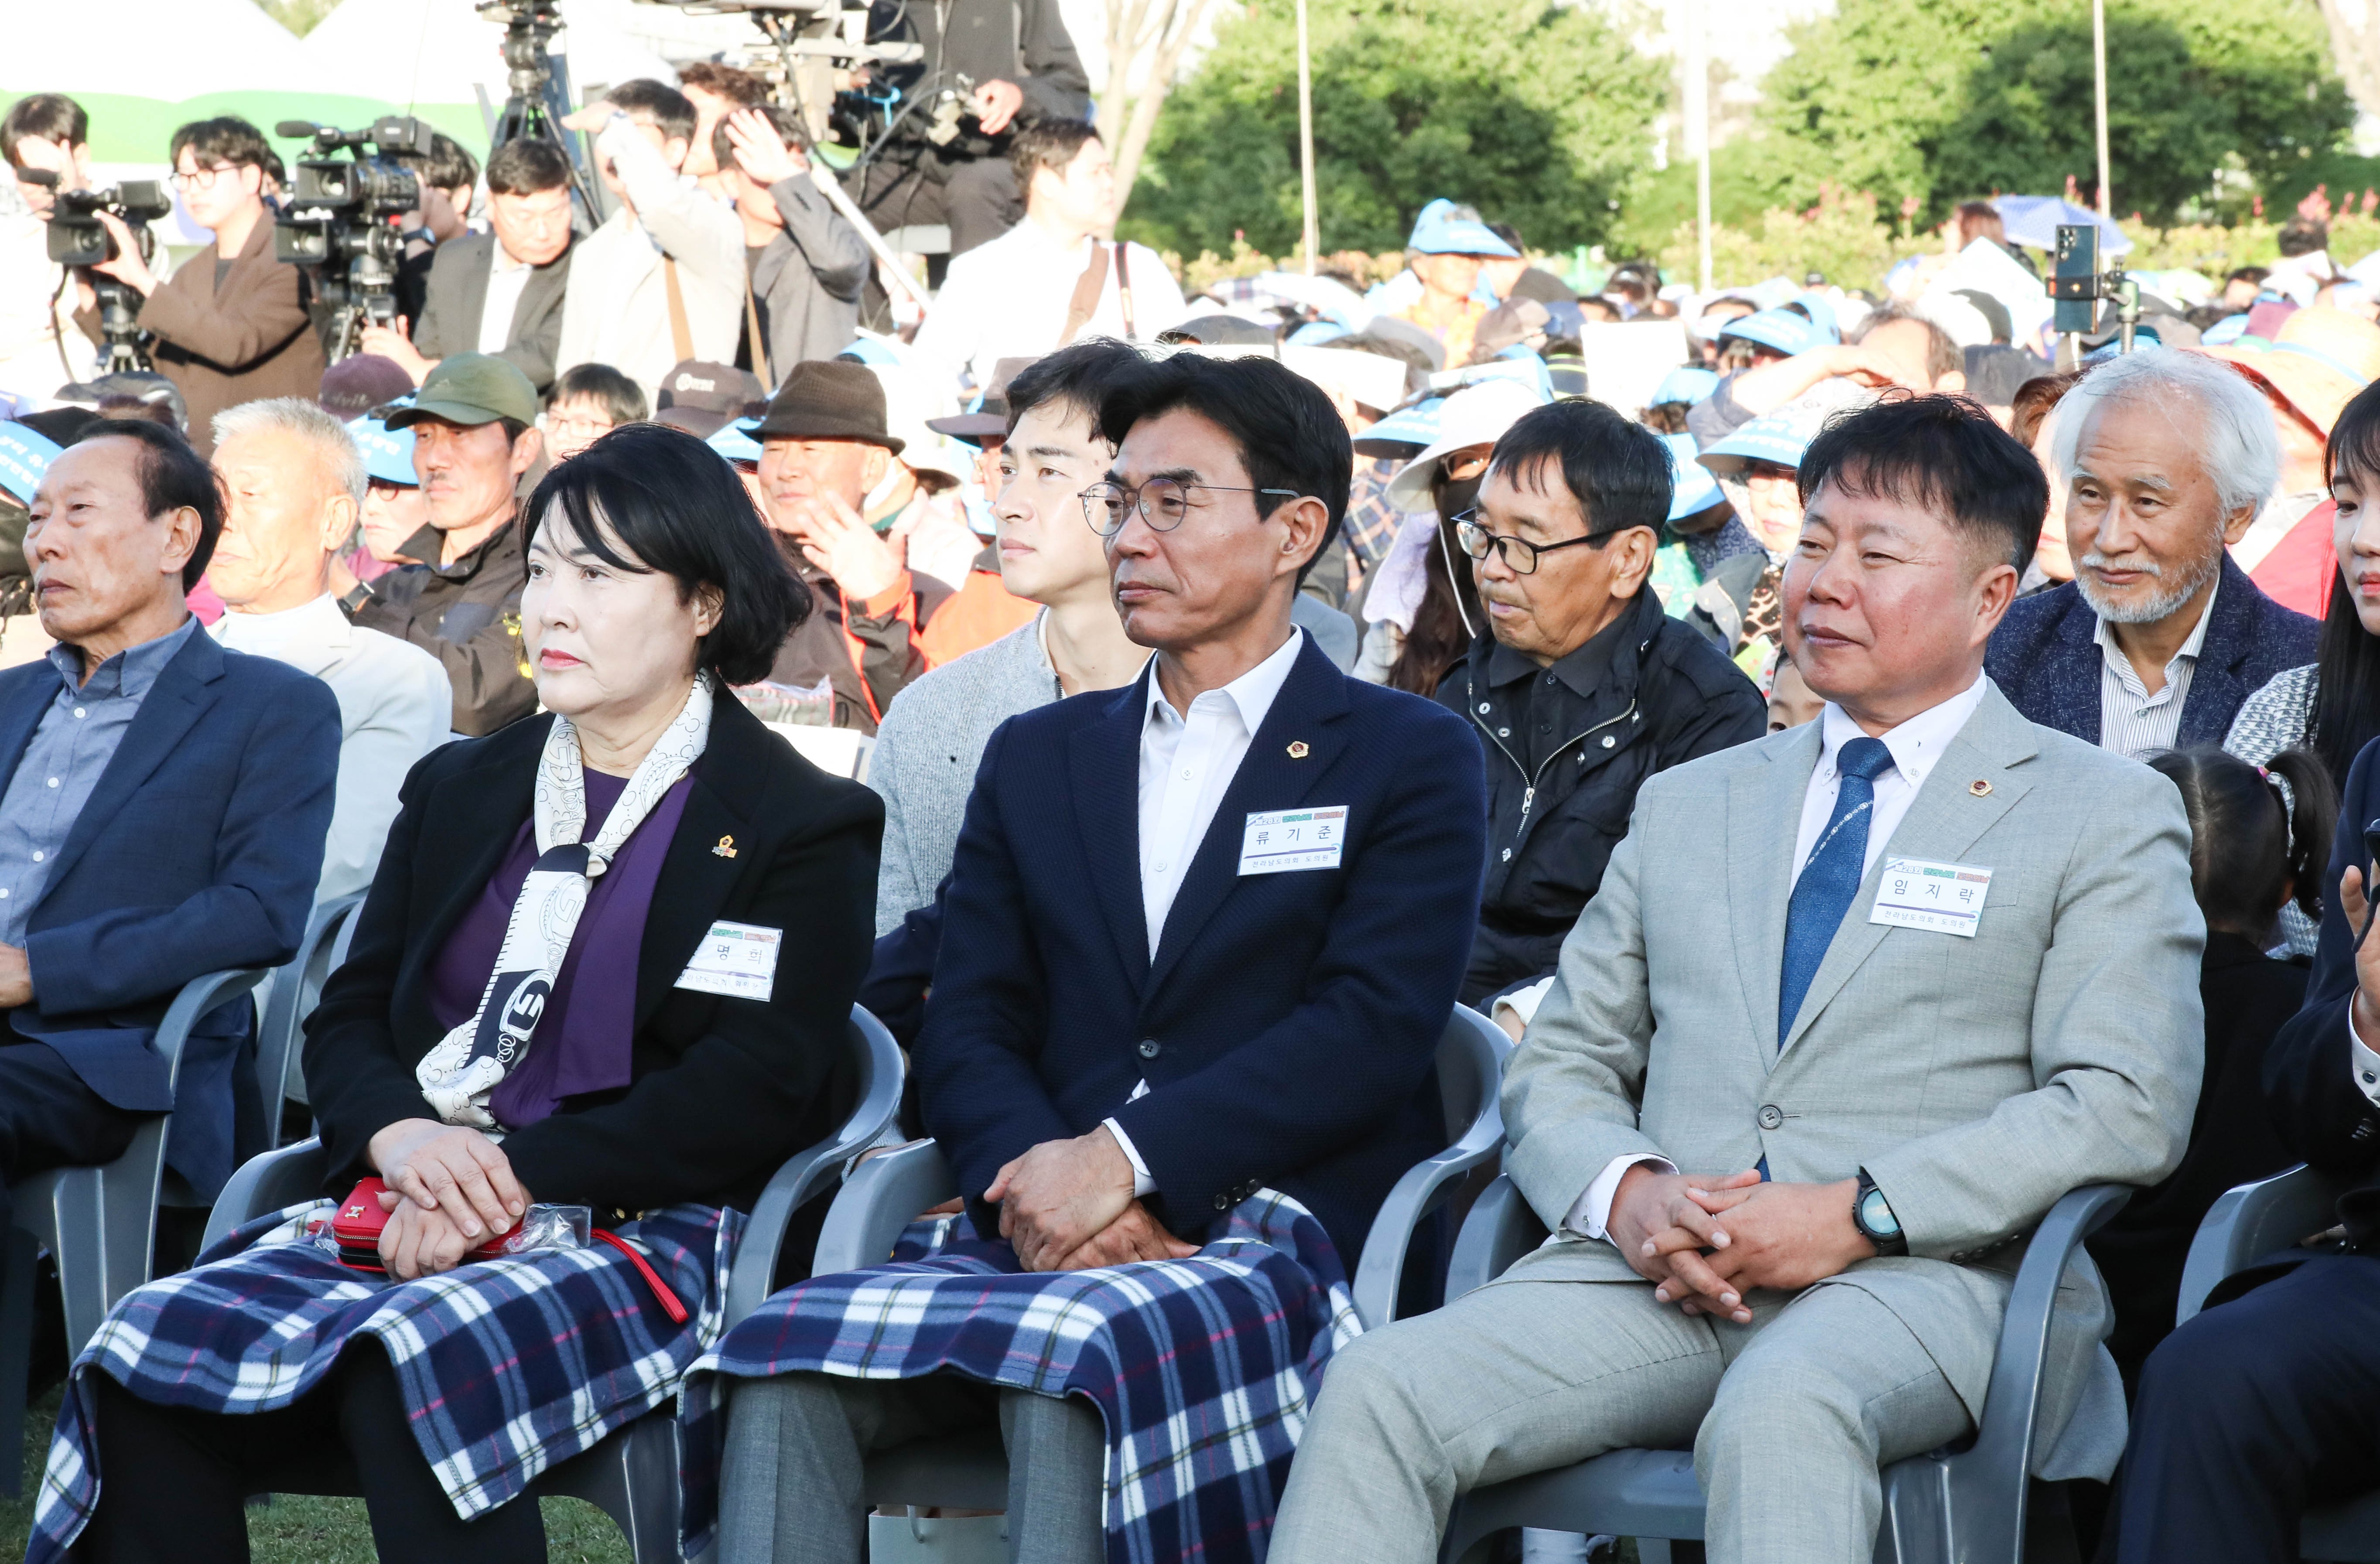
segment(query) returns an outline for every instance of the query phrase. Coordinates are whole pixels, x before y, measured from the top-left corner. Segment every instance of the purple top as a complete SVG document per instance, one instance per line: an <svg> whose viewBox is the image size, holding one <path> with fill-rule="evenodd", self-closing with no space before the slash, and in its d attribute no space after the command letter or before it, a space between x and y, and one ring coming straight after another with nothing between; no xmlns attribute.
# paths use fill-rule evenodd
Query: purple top
<svg viewBox="0 0 2380 1564"><path fill-rule="evenodd" d="M516 1130L550 1115L565 1097L625 1087L631 1080L637 981L642 936L658 875L685 808L691 778L681 777L629 837L607 871L595 879L528 1055L492 1092L489 1109L501 1125ZM451 932L431 969L430 1008L437 1024L448 1031L471 1020L492 971L518 894L537 856L534 813L521 826L493 878ZM626 780L589 770L583 772L588 817L581 840L592 841L626 786Z"/></svg>

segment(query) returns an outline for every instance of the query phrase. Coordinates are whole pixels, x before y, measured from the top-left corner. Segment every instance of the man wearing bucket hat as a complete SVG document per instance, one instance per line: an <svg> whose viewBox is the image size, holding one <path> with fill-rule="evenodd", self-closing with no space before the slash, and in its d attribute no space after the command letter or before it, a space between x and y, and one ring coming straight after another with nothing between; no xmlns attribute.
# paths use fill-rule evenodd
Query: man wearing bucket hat
<svg viewBox="0 0 2380 1564"><path fill-rule="evenodd" d="M1740 518L1712 472L1700 463L1693 437L1683 434L1660 435L1671 464L1672 489L1668 515L1661 528L1648 584L1671 617L1685 619L1693 617L1708 585L1723 568L1739 560L1757 562L1735 566L1730 575L1740 578L1740 593L1748 591L1767 563L1767 554ZM1712 637L1724 652L1732 649L1732 636Z"/></svg>
<svg viewBox="0 0 2380 1564"><path fill-rule="evenodd" d="M1866 316L1851 342L1840 342L1796 312L1799 305L1730 321L1722 331L1722 364L1726 364L1725 344L1759 331L1755 341L1767 350L1746 369L1728 376L1688 417L1688 428L1707 449L1746 421L1776 410L1830 380L1870 390L1896 384L1916 392L1957 393L1965 390L1964 357L1955 341L1934 321L1890 305ZM1805 346L1774 358L1778 346L1796 340L1788 323L1804 320Z"/></svg>
<svg viewBox="0 0 2380 1564"><path fill-rule="evenodd" d="M1518 260L1519 254L1483 223L1475 210L1440 198L1428 203L1419 213L1408 243L1408 271L1419 285L1417 298L1387 313L1428 331L1444 347L1446 364L1456 367L1468 361L1476 327L1490 307L1474 297L1483 262L1489 259Z"/></svg>
<svg viewBox="0 0 2380 1564"><path fill-rule="evenodd" d="M371 596L367 584L399 567L438 556L440 535L430 526L426 503L413 465L414 435L410 428L390 430L374 413L367 413L346 425L366 462L367 491L359 514L360 545L345 554L343 564L354 581L341 584L341 607L351 615Z"/></svg>
<svg viewBox="0 0 2380 1564"><path fill-rule="evenodd" d="M454 689L453 731L473 737L491 733L534 709L537 698L521 637L520 597L526 579L526 527L517 524L516 485L541 454L538 396L525 373L492 354L467 353L448 357L429 373L413 402L386 415L385 428L414 433L413 464L436 545L417 538L423 564L396 570L368 584L372 596L353 611L354 623L411 642L441 659Z"/></svg>
<svg viewBox="0 0 2380 1564"><path fill-rule="evenodd" d="M2260 589L2285 606L2311 616L2322 615L2335 570L2332 533L2336 506L2330 500L2325 470L2326 438L2348 401L2380 376L2380 325L2343 309L2318 306L2295 311L2281 322L2269 345L2253 339L2200 350L2234 365L2268 402L2282 462L2275 494L2231 552Z"/></svg>

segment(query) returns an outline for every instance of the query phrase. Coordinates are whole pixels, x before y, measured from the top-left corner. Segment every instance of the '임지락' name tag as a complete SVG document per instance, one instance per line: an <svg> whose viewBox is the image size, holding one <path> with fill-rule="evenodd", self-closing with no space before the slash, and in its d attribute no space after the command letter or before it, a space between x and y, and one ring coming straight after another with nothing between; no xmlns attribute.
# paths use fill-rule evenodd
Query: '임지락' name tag
<svg viewBox="0 0 2380 1564"><path fill-rule="evenodd" d="M1975 937L1994 871L1987 867L1894 857L1887 858L1870 921L1874 924Z"/></svg>
<svg viewBox="0 0 2380 1564"><path fill-rule="evenodd" d="M1238 871L1241 876L1337 867L1341 865L1348 806L1339 806L1247 815Z"/></svg>
<svg viewBox="0 0 2380 1564"><path fill-rule="evenodd" d="M686 969L675 981L675 988L764 1001L771 998L774 972L782 941L782 930L722 920L712 924Z"/></svg>

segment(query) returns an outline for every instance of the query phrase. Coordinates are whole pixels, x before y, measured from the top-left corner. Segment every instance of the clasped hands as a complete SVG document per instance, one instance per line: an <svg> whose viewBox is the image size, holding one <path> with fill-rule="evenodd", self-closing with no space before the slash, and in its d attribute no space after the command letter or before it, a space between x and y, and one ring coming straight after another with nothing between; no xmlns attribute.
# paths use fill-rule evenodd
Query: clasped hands
<svg viewBox="0 0 2380 1564"><path fill-rule="evenodd" d="M1852 1219L1856 1180L1823 1184L1767 1182L1755 1169L1723 1176L1664 1173L1652 1164L1637 1164L1621 1176L1606 1222L1610 1240L1638 1273L1656 1283L1656 1300L1678 1303L1686 1315L1708 1314L1748 1325L1754 1316L1742 1295L1755 1287L1798 1291L1877 1253Z"/></svg>
<svg viewBox="0 0 2380 1564"><path fill-rule="evenodd" d="M425 1119L392 1122L371 1137L367 1156L387 1187L378 1198L390 1218L380 1237L379 1253L390 1277L402 1280L453 1269L470 1250L512 1230L527 1210L531 1198L516 1177L502 1148L480 1131Z"/></svg>
<svg viewBox="0 0 2380 1564"><path fill-rule="evenodd" d="M1009 1241L1027 1272L1088 1269L1142 1260L1185 1258L1197 1250L1165 1230L1135 1195L1135 1170L1114 1137L1103 1124L1084 1136L1039 1144L1003 1166L984 1197L1000 1207L1000 1235Z"/></svg>

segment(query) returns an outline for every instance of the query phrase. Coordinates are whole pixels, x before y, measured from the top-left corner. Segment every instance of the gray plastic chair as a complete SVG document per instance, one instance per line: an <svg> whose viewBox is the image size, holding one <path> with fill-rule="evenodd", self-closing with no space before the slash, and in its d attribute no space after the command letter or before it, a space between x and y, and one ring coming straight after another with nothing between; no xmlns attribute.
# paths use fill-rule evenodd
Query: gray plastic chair
<svg viewBox="0 0 2380 1564"><path fill-rule="evenodd" d="M2013 1286L1977 1436L1964 1450L1941 1449L1894 1463L1883 1473L1885 1508L1875 1556L1879 1564L2021 1564L2026 1555L2030 1460L2037 1425L2044 1364L2058 1282L2078 1246L2128 1202L2131 1189L2099 1184L2075 1190L2058 1201L2033 1236ZM1440 1554L1451 1564L1500 1532L1517 1527L1670 1540L1702 1540L1706 1508L1689 1451L1627 1449L1472 1491L1457 1498ZM1509 1178L1500 1177L1477 1201L1458 1239L1447 1289L1450 1299L1492 1279L1548 1234Z"/></svg>
<svg viewBox="0 0 2380 1564"><path fill-rule="evenodd" d="M2297 1247L2304 1240L2332 1228L2337 1221L2336 1202L2347 1185L2310 1167L2301 1165L2270 1179L2233 1188L2220 1196L2199 1228L2187 1257L2180 1291L2177 1326L2186 1323L2203 1310L2207 1295L2219 1282L2259 1260ZM2305 1513L2301 1522L2301 1556L2338 1564L2380 1564L2380 1492Z"/></svg>
<svg viewBox="0 0 2380 1564"><path fill-rule="evenodd" d="M28 1178L14 1189L14 1226L0 1237L0 1452L21 1451L38 1252L45 1247L55 1260L70 1352L86 1343L118 1299L151 1278L170 1114L144 1121L123 1156L104 1166L56 1170ZM184 1045L196 1022L217 1008L246 997L266 975L262 968L212 973L185 986L170 1004L154 1035L154 1046L168 1066L170 1090L177 1082ZM0 1462L0 1496L18 1497L22 1479L14 1453Z"/></svg>
<svg viewBox="0 0 2380 1564"><path fill-rule="evenodd" d="M298 1057L304 1022L317 1002L326 977L343 963L353 938L356 915L365 897L358 891L315 908L293 961L277 970L270 988L257 1043L257 1071L268 1150L281 1145L281 1128L293 1063Z"/></svg>
<svg viewBox="0 0 2380 1564"><path fill-rule="evenodd" d="M724 1315L731 1328L769 1293L791 1215L833 1182L845 1163L878 1140L897 1119L905 1066L898 1045L871 1013L855 1004L846 1032L861 1086L857 1103L833 1135L781 1164L757 1203L731 1270ZM551 1468L532 1483L525 1497L569 1497L596 1505L618 1524L638 1564L674 1563L679 1558L679 1437L674 1414L665 1406L635 1420L583 1453ZM319 1139L310 1139L251 1159L228 1182L208 1222L205 1243L211 1247L243 1223L264 1214L319 1197L329 1172Z"/></svg>
<svg viewBox="0 0 2380 1564"><path fill-rule="evenodd" d="M1438 1046L1436 1063L1451 1143L1446 1150L1409 1170L1392 1188L1367 1235L1352 1286L1354 1304L1367 1328L1392 1319L1410 1244L1421 1222L1458 1193L1466 1175L1490 1163L1501 1151L1502 1127L1497 1100L1502 1067L1512 1045L1500 1029L1474 1010L1458 1007ZM830 1209L816 1254L813 1275L822 1276L885 1264L901 1231L923 1211L961 1194L956 1177L940 1146L927 1139L871 1158L855 1169ZM873 1506L1005 1509L1008 1463L996 1430L961 1437L919 1440L868 1457L865 1495Z"/></svg>

